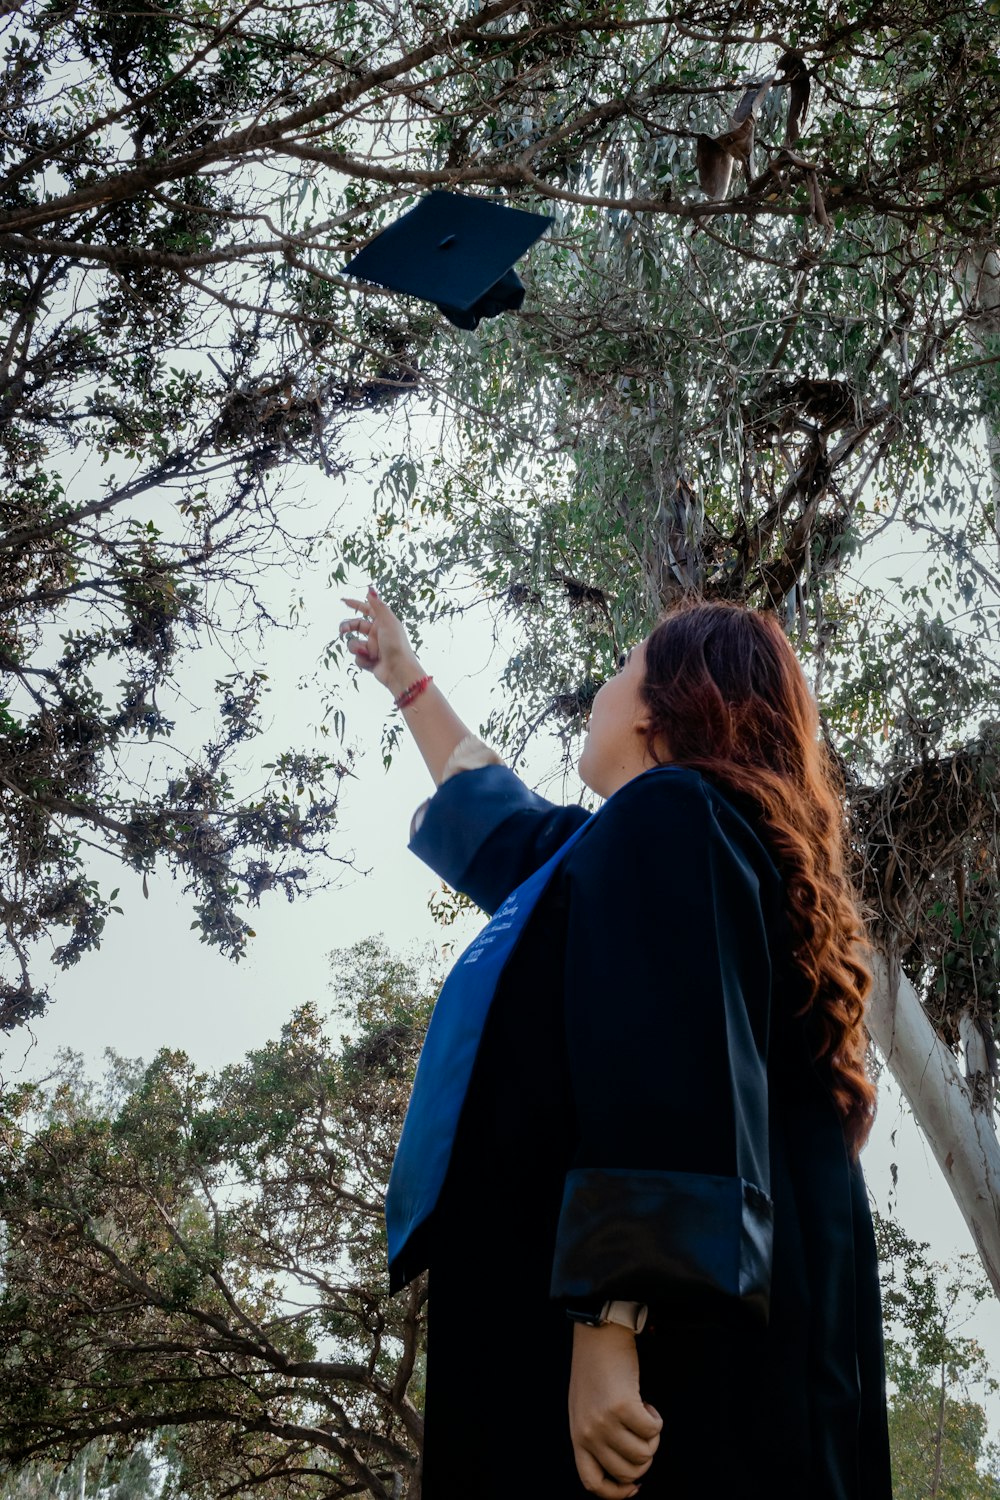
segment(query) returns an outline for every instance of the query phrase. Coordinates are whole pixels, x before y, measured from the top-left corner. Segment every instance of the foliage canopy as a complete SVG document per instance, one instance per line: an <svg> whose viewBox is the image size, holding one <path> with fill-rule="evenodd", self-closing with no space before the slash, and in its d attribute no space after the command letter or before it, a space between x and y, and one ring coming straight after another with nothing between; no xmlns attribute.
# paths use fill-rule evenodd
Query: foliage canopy
<svg viewBox="0 0 1000 1500"><path fill-rule="evenodd" d="M427 1278L390 1300L385 1267L384 1192L430 1005L426 976L369 941L340 956L340 1019L348 1028L337 1046L314 1006L297 1009L277 1040L215 1075L200 1073L187 1056L163 1052L146 1068L112 1058L104 1089L90 1085L71 1061L56 1085L9 1096L4 1113L0 1216L4 1226L0 1308L0 1456L14 1469L44 1460L64 1462L93 1442L120 1461L149 1438L170 1458L171 1483L184 1494L348 1495L396 1496L392 1475L413 1476L422 1432L422 1357Z"/></svg>
<svg viewBox="0 0 1000 1500"><path fill-rule="evenodd" d="M558 7L502 0L481 7L180 2L132 12L97 0L68 9L35 0L4 20L2 259L5 331L0 665L10 686L0 722L0 806L5 832L0 902L14 967L3 989L3 1022L13 1026L44 1003L29 962L40 936L62 930L56 960L68 964L97 942L112 902L88 875L86 830L142 873L166 858L191 886L202 936L238 957L250 932L243 907L268 889L300 890L332 839L345 755L290 751L251 793L227 768L255 734L262 681L245 667L250 631L268 615L261 572L320 547L332 583L367 572L414 624L464 605L452 582L460 566L492 608L512 611L521 637L488 730L515 757L540 724L555 725L568 751L611 660L679 592L694 590L779 610L813 671L831 750L847 773L862 885L877 938L902 960L950 1043L964 1014L992 1047L997 982L995 624L1000 318L1000 79L994 5L678 3L654 14L625 0ZM530 298L523 315L459 335L426 308L344 280L338 267L423 188L487 192L556 214L554 230L530 257ZM380 417L384 479L361 527L343 528L297 507L289 480L310 465L329 477L347 471L352 427L373 445ZM220 684L220 729L201 747L163 705L194 644L227 629L238 670ZM864 549L893 526L914 537L927 563L915 582L899 571L895 598L853 576ZM161 739L177 759L163 772Z"/></svg>

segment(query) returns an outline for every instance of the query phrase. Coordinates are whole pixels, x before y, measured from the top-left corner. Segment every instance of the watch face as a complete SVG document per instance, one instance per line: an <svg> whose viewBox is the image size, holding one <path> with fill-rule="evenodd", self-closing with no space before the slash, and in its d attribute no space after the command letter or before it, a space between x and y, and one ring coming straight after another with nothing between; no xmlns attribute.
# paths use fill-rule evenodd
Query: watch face
<svg viewBox="0 0 1000 1500"><path fill-rule="evenodd" d="M579 1309L566 1308L566 1314L571 1320L582 1323L588 1326L601 1326L602 1320L602 1311L596 1312Z"/></svg>

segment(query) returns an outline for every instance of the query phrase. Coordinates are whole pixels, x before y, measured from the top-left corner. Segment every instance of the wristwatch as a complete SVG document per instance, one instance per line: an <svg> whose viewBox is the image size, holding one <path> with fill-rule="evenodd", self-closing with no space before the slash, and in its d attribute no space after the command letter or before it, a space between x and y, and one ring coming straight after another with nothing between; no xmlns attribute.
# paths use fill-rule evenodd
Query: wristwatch
<svg viewBox="0 0 1000 1500"><path fill-rule="evenodd" d="M647 1304L622 1300L607 1300L599 1311L588 1310L568 1307L565 1314L572 1320L590 1326L601 1326L608 1323L615 1323L628 1328L637 1334L642 1331L647 1321L648 1309Z"/></svg>

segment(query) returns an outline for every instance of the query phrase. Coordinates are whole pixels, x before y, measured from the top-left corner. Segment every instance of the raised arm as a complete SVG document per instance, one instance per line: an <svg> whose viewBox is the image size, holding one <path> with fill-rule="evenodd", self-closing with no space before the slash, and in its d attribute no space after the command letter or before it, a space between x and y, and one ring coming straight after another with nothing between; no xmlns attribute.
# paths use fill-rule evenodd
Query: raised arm
<svg viewBox="0 0 1000 1500"><path fill-rule="evenodd" d="M409 641L402 623L372 587L364 600L345 597L343 602L358 610L358 614L341 622L340 632L359 665L369 671L396 699L427 676ZM457 745L471 733L434 683L430 682L402 711L404 719L436 785L441 783L443 772Z"/></svg>
<svg viewBox="0 0 1000 1500"><path fill-rule="evenodd" d="M427 804L425 816L408 847L456 889L470 897L491 916L514 889L546 862L590 814L580 806L560 806L531 791L508 767L495 763L453 777L442 785Z"/></svg>
<svg viewBox="0 0 1000 1500"><path fill-rule="evenodd" d="M544 863L590 814L579 806L562 807L534 793L490 751L478 757L479 765L450 774L466 743L480 744L432 681L400 710L438 789L416 816L409 847L444 879L492 915L515 887ZM343 601L360 612L341 623L341 634L355 633L347 643L356 660L397 698L427 676L409 642L403 624L372 589L365 600L347 598Z"/></svg>

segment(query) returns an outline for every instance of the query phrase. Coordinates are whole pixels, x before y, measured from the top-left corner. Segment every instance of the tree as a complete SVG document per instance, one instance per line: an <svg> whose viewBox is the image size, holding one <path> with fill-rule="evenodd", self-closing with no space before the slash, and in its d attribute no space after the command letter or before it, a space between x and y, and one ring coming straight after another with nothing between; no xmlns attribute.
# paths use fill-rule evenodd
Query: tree
<svg viewBox="0 0 1000 1500"><path fill-rule="evenodd" d="M139 15L101 4L64 10L40 4L10 11L5 19L4 186L0 202L4 367L0 438L5 493L0 504L0 666L7 689L0 701L0 909L11 967L0 983L0 1026L9 1029L43 1009L48 992L32 978L32 950L51 933L63 968L98 944L116 897L99 889L89 866L93 839L142 877L163 861L186 881L201 937L237 959L254 933L244 911L270 889L298 894L327 850L348 755L286 750L255 776L237 759L260 732L267 678L247 663L257 633L274 622L264 586L268 570L304 559L313 534L284 493L276 504L279 467L314 462L333 478L348 470L339 435L349 415L393 399L409 379L399 359L336 348L337 323L311 316L324 295L280 257L243 242L241 221L258 222L268 194L249 178L232 194L221 178L178 169L179 155L218 134L225 119L256 111L269 86L287 90L288 51L316 36L319 12L304 15L301 32L261 9L262 32L242 32L239 17L199 7ZM177 687L189 654L222 640L215 723L206 740ZM150 174L117 199L106 187L129 157ZM371 326L402 355L415 336L376 316ZM226 286L199 283L207 268L237 261ZM55 188L77 205L70 213L40 208ZM172 161L164 178L152 163Z"/></svg>
<svg viewBox="0 0 1000 1500"><path fill-rule="evenodd" d="M996 1500L1000 1493L1000 1449L986 1442L987 1425L984 1407L969 1394L972 1381L981 1381L990 1395L1000 1388L989 1373L982 1350L975 1339L959 1332L970 1316L970 1310L990 1295L990 1287L970 1255L959 1256L957 1264L947 1268L927 1258L928 1246L909 1239L899 1225L876 1214L876 1232L882 1264L883 1304L885 1313L887 1374L894 1389L888 1408L895 1494L899 1500Z"/></svg>
<svg viewBox="0 0 1000 1500"><path fill-rule="evenodd" d="M390 1299L382 1202L431 1004L427 974L370 939L335 955L336 1006L329 1021L310 1004L297 1009L277 1040L210 1076L181 1054L161 1053L149 1066L113 1056L99 1085L70 1054L56 1076L7 1100L0 1143L0 1498L30 1500L39 1493L103 1495L109 1500L142 1500L143 1495L327 1497L355 1494L418 1500L428 1283L425 1275ZM942 1268L893 1221L875 1215L885 1313L892 1455L898 1500L999 1500L1000 1476L973 1381L996 1391L977 1342L961 1330L990 1288L970 1255Z"/></svg>
<svg viewBox="0 0 1000 1500"><path fill-rule="evenodd" d="M422 1417L422 1367L427 1277L389 1299L383 1214L385 1188L429 1009L426 975L368 940L338 956L338 1017L350 1027L336 1047L314 1005L298 1008L277 1040L212 1077L178 1053L162 1053L147 1067L129 1067L114 1059L103 1089L88 1083L71 1061L48 1087L28 1086L6 1102L0 1187L4 1245L0 1315L0 1460L17 1473L42 1462L66 1464L84 1449L120 1464L150 1442L170 1459L173 1486L184 1494L415 1496Z"/></svg>
<svg viewBox="0 0 1000 1500"><path fill-rule="evenodd" d="M237 902L306 880L301 848L325 849L343 757L300 756L284 763L286 791L230 803L221 760L176 742L192 765L153 798L136 795L143 732L167 733L156 690L180 672L184 629L203 629L210 585L224 575L233 599L253 588L265 543L284 556L292 510L276 481L291 463L343 468L348 421L377 408L396 413L374 512L359 530L312 527L333 581L366 570L415 624L462 605L450 582L459 564L492 607L510 610L522 635L488 731L517 759L530 734L553 728L569 757L589 703L615 654L681 592L777 607L814 675L829 751L845 776L860 883L879 952L871 1027L948 1174L994 1286L1000 1291L1000 1154L994 1122L998 977L996 568L1000 201L1000 79L994 6L724 4L687 0L662 16L628 3L554 8L503 0L479 8L178 5L132 17L102 3L63 12L37 3L9 18L1 248L8 274L7 377L9 675L13 682L0 752L6 839L5 919L18 966L7 993L10 1022L40 1004L28 965L35 936L66 924L65 962L97 940L110 901L92 888L75 831L90 824L139 870L165 855L193 882L203 934L237 954L247 933ZM346 282L338 270L356 246L428 186L487 192L554 214L553 230L530 258L530 298L522 315L458 335L428 310ZM925 574L886 596L851 579L863 550L895 523L918 543ZM442 417L441 441L402 434L405 412ZM113 704L98 685L124 660L129 680ZM69 608L77 634L54 650L54 621ZM329 724L346 731L340 699L331 692ZM70 479L71 453L92 460Z"/></svg>

